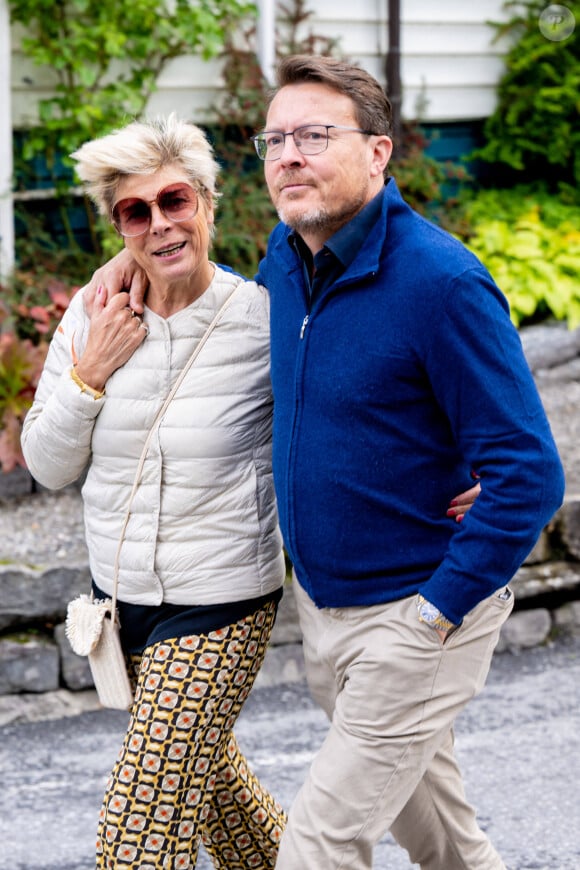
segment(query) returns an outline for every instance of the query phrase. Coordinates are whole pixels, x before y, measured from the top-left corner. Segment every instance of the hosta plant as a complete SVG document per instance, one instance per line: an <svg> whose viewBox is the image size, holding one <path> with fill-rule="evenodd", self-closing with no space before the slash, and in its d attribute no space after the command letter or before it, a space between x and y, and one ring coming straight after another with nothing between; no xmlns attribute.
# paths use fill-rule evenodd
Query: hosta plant
<svg viewBox="0 0 580 870"><path fill-rule="evenodd" d="M550 316L566 321L571 330L580 326L580 223L577 209L558 205L557 200L522 196L521 191L513 190L504 192L509 201L506 208L493 208L493 201L498 202L498 192L490 191L487 207L474 206L472 213L472 233L465 242L483 262L509 300L512 319L517 326L527 320Z"/></svg>

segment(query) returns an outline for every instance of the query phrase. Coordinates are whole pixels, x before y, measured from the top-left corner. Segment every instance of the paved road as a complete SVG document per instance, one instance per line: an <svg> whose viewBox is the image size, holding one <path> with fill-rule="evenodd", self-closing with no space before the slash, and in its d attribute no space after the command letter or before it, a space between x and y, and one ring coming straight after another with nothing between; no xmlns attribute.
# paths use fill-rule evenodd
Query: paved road
<svg viewBox="0 0 580 870"><path fill-rule="evenodd" d="M545 649L533 649L517 656L507 653L496 656L485 692L471 704L457 724L457 752L464 771L468 795L478 808L480 820L503 855L509 870L580 870L580 638ZM114 760L124 728L125 714L100 710L61 720L10 725L0 729L0 870L89 870L95 866L92 857L96 818L107 773ZM237 726L238 738L258 774L285 805L289 805L326 730L324 717L313 705L302 683L255 690ZM407 856L387 837L376 850L375 870L410 870ZM198 870L209 870L211 865L204 854L198 863Z"/></svg>

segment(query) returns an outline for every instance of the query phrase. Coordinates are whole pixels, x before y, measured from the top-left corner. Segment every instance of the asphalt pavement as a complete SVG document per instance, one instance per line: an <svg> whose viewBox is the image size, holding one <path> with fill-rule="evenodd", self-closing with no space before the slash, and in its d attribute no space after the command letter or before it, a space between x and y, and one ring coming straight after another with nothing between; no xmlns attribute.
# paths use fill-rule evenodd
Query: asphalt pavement
<svg viewBox="0 0 580 870"><path fill-rule="evenodd" d="M580 638L519 653L496 654L486 688L457 721L456 751L464 773L468 797L477 808L480 822L504 857L508 870L580 870ZM100 710L57 720L9 724L0 729L0 870L91 870L94 866L93 849L97 817L106 778L120 745L126 721L124 713ZM285 806L289 806L326 731L325 717L314 705L303 682L254 689L236 728L237 737L256 773ZM409 870L408 856L387 835L376 849L375 870ZM202 853L197 870L210 870L210 861Z"/></svg>

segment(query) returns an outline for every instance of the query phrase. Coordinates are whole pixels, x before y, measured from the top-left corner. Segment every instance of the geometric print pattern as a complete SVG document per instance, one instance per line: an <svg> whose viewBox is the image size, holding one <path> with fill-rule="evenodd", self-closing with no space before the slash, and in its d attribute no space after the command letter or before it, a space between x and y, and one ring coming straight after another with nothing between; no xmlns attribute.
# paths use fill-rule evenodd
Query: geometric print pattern
<svg viewBox="0 0 580 870"><path fill-rule="evenodd" d="M287 815L255 777L238 747L232 729L262 664L276 615L276 602L270 602L261 609L231 625L202 635L191 635L160 642L129 658L135 690L135 699L125 739L107 785L99 821L96 870L188 870L195 867L200 839L218 869L273 868Z"/></svg>
<svg viewBox="0 0 580 870"><path fill-rule="evenodd" d="M216 868L223 870L241 870L245 868L275 868L279 843L286 821L286 815L270 793L264 789L249 768L239 749L232 732L226 751L226 764L220 767L220 774L217 779L214 795L202 834L202 841Z"/></svg>

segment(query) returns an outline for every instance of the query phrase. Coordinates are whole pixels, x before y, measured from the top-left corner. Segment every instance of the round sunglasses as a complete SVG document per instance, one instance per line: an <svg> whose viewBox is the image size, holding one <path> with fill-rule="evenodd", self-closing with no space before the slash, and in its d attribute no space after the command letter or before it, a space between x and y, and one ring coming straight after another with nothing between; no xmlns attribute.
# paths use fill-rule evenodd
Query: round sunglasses
<svg viewBox="0 0 580 870"><path fill-rule="evenodd" d="M112 222L119 234L125 237L135 237L143 234L149 230L151 223L151 205L156 204L163 215L173 222L183 222L196 216L198 209L198 192L187 183L177 183L167 186L160 190L154 200L148 201L138 197L131 197L122 199L115 204L111 211Z"/></svg>

